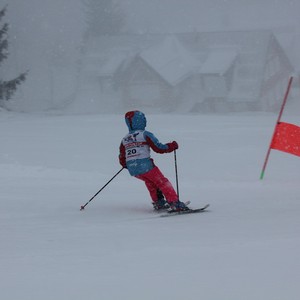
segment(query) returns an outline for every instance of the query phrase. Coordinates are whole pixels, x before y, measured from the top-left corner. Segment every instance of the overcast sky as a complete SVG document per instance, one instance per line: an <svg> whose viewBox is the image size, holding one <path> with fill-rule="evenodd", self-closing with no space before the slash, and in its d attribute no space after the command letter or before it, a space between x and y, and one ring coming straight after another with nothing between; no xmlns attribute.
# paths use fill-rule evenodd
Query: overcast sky
<svg viewBox="0 0 300 300"><path fill-rule="evenodd" d="M225 27L235 28L244 27L273 26L288 24L299 24L300 0L153 0L149 1L137 0L123 0L124 5L127 9L129 16L130 24L133 28L142 30L169 31L180 31L191 30L196 28L201 31L204 30L221 30Z"/></svg>

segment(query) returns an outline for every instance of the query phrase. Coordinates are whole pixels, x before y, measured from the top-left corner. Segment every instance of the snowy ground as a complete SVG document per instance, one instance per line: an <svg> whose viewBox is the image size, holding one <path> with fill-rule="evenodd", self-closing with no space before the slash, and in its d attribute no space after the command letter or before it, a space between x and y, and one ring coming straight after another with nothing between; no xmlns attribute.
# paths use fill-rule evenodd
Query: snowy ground
<svg viewBox="0 0 300 300"><path fill-rule="evenodd" d="M100 300L152 300L156 299L189 300L298 300L300 296L300 176L300 158L272 150L264 180L258 180L277 115L264 113L251 113L219 115L149 115L147 129L155 133L163 143L176 139L180 146L177 155L181 200L192 200L192 208L211 203L209 211L202 214L162 218L152 211L148 194L142 182L130 177L125 170L110 184L82 211L78 209L120 169L117 160L119 141L127 131L122 116L110 115L69 116L16 114L1 111L0 116L0 183L1 187L0 234L0 291L2 300ZM154 153L153 157L164 173L175 183L173 154L159 155ZM299 125L299 117L295 116L283 120Z"/></svg>

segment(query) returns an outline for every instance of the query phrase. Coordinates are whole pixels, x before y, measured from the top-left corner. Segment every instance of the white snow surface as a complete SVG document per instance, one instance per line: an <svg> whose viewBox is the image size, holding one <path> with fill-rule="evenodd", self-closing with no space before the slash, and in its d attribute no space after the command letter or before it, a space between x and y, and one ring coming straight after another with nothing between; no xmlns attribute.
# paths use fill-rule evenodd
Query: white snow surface
<svg viewBox="0 0 300 300"><path fill-rule="evenodd" d="M300 181L300 158L272 150L264 180L258 180L277 116L269 113L248 113L221 115L148 115L148 128L163 142L175 140L180 144L177 155L180 197L182 201L190 200L195 208L210 203L210 208L206 213L162 218L152 210L150 198L142 181L132 178L125 169L81 212L80 208L120 169L118 162L118 146L127 129L122 115L84 115L18 114L1 111L0 116L1 148L0 153L1 208L0 213L0 291L2 300L118 300L152 300L157 299L186 300L298 300L300 295ZM153 159L176 187L173 153L161 155L153 153ZM296 115L284 120L296 124L300 117Z"/></svg>

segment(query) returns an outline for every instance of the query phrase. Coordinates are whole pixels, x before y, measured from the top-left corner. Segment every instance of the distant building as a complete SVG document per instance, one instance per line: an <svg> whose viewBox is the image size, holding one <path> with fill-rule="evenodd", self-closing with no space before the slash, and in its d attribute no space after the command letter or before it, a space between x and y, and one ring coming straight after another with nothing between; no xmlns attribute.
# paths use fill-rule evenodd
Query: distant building
<svg viewBox="0 0 300 300"><path fill-rule="evenodd" d="M281 103L289 77L293 71L293 67L273 33L269 31L230 31L224 32L165 34L155 34L104 36L90 40L86 43L83 53L80 77L80 89L82 101L93 93L94 101L105 99L115 103L105 103L106 106L117 104L121 109L134 108L155 108L161 111L197 112L218 111L267 110L276 110Z"/></svg>

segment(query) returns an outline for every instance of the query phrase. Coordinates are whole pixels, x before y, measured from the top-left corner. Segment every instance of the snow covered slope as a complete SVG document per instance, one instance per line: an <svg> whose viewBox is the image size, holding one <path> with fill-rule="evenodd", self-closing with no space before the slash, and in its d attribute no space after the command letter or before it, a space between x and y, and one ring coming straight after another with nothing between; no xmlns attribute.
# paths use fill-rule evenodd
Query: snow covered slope
<svg viewBox="0 0 300 300"><path fill-rule="evenodd" d="M156 299L189 300L298 300L300 293L300 181L300 158L272 150L264 181L260 181L259 176L272 133L276 116L272 114L247 113L222 116L149 115L147 129L155 133L162 142L177 140L180 146L177 156L181 200L192 200L191 207L197 207L207 203L211 205L207 213L163 218L152 211L149 197L142 182L130 177L125 169L82 211L78 210L120 169L117 158L119 142L127 130L122 115L68 116L28 115L0 112L0 183L1 187L0 232L0 290L2 300L100 300L152 300ZM154 160L175 185L173 153L163 155L153 154ZM296 125L298 117L284 119Z"/></svg>

